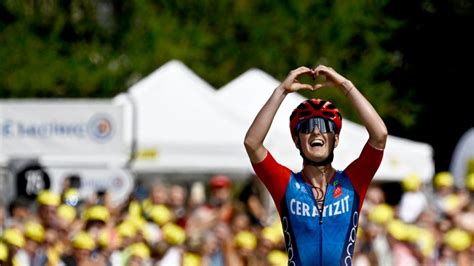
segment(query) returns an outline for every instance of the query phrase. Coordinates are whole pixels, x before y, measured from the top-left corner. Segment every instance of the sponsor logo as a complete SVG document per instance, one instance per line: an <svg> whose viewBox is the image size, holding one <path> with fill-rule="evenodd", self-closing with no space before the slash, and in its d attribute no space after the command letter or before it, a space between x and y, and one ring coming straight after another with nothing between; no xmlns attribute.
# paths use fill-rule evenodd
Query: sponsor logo
<svg viewBox="0 0 474 266"><path fill-rule="evenodd" d="M342 195L342 189L340 185L337 185L334 191L333 192L333 197L336 198L337 198Z"/></svg>
<svg viewBox="0 0 474 266"><path fill-rule="evenodd" d="M288 230L289 225L288 220L288 219L285 215L282 220L282 224L285 236L285 239L288 256L288 265L292 265L295 266L296 264L293 260L294 253L292 243L291 236Z"/></svg>
<svg viewBox="0 0 474 266"><path fill-rule="evenodd" d="M88 121L87 126L87 130L91 139L92 139L99 142L105 142L111 139L111 138L115 132L115 126L112 119L108 116L105 114L99 114L94 116Z"/></svg>
<svg viewBox="0 0 474 266"><path fill-rule="evenodd" d="M346 256L344 260L346 266L352 265L352 254L354 249L354 245L356 240L357 233L358 219L358 212L354 212L352 219L352 228L350 233L349 242L346 248Z"/></svg>
<svg viewBox="0 0 474 266"><path fill-rule="evenodd" d="M60 138L83 138L85 135L85 124L78 122L65 122L57 121L39 122L37 123L13 120L7 120L5 121L0 121L0 136L6 138L20 138L43 139L59 137Z"/></svg>
<svg viewBox="0 0 474 266"><path fill-rule="evenodd" d="M290 210L291 214L299 216L310 217L314 217L319 216L318 208L314 205L308 205L310 204L294 199L290 199ZM330 216L336 216L350 211L349 208L349 195L348 195L333 203L324 206L322 215L323 217Z"/></svg>

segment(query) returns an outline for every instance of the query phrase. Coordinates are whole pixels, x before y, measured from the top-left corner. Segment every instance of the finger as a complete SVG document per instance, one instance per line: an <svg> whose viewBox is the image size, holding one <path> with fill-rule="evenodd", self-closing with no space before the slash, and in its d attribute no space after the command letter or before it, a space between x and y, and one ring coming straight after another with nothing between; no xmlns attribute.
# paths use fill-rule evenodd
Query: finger
<svg viewBox="0 0 474 266"><path fill-rule="evenodd" d="M313 87L314 90L317 90L321 88L325 87L325 84L315 84Z"/></svg>
<svg viewBox="0 0 474 266"><path fill-rule="evenodd" d="M297 77L303 74L313 74L314 72L313 70L307 67L303 66L301 67L300 67L291 71L291 75L294 77Z"/></svg>
<svg viewBox="0 0 474 266"><path fill-rule="evenodd" d="M323 65L318 65L314 70L315 76L319 76L321 74L325 74L323 73L327 71L327 67Z"/></svg>
<svg viewBox="0 0 474 266"><path fill-rule="evenodd" d="M318 83L313 86L315 90L322 88L328 87L332 87L334 86L333 82L329 81L325 81L327 82L319 83Z"/></svg>
<svg viewBox="0 0 474 266"><path fill-rule="evenodd" d="M313 86L308 84L296 83L294 84L293 84L292 88L295 90L299 90L303 89L310 90L314 90Z"/></svg>

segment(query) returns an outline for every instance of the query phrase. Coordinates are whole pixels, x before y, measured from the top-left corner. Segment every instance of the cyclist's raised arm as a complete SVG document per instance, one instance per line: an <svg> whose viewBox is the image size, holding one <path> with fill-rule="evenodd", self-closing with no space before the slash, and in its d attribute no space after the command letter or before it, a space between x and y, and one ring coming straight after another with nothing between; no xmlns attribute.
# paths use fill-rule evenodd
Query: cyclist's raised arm
<svg viewBox="0 0 474 266"><path fill-rule="evenodd" d="M316 84L314 89L317 89L328 86L339 87L349 99L352 105L361 119L369 134L369 144L375 148L381 150L385 148L388 133L385 125L383 121L371 104L361 93L352 82L341 75L331 68L323 65L319 65L314 70L316 76L323 75L327 78L325 84Z"/></svg>
<svg viewBox="0 0 474 266"><path fill-rule="evenodd" d="M258 163L265 159L267 151L263 144L265 138L268 132L277 111L287 94L293 92L303 89L313 90L314 89L312 85L300 83L297 78L303 75L307 75L314 76L314 70L307 67L299 67L298 69L292 70L286 78L274 91L257 115L247 132L244 142L245 148L252 163Z"/></svg>

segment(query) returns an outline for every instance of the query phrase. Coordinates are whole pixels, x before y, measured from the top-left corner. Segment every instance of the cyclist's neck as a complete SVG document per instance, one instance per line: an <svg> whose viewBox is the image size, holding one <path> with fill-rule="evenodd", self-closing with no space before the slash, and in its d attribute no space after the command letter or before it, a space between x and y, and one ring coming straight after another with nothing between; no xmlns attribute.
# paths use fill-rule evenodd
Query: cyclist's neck
<svg viewBox="0 0 474 266"><path fill-rule="evenodd" d="M335 170L330 163L326 165L322 166L304 165L302 172L302 176L305 181L311 185L317 187L325 187L334 174Z"/></svg>

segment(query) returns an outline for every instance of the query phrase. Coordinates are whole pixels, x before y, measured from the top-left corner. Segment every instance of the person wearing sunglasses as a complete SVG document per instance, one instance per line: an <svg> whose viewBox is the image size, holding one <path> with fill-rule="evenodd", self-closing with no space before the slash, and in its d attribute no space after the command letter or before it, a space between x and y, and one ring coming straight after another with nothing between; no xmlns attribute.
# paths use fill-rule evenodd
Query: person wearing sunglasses
<svg viewBox="0 0 474 266"><path fill-rule="evenodd" d="M388 133L384 122L370 103L353 84L352 82L329 67L320 65L313 69L304 66L291 71L286 78L274 91L257 115L247 132L244 143L246 150L255 172L265 185L272 196L280 216L284 233L289 265L351 265L355 242L360 210L368 187L381 163ZM342 125L342 117L337 107L329 101L320 99L308 99L296 107L290 117L291 136L303 160L301 172L295 173L277 162L263 144L277 111L287 94L303 90L315 91L325 87L330 87L340 90L349 100L368 132L369 137L358 158L342 170L333 169L332 162L334 157L333 153L339 142L339 137ZM324 75L325 81L321 83L309 84L302 83L297 79L306 74L314 78Z"/></svg>

